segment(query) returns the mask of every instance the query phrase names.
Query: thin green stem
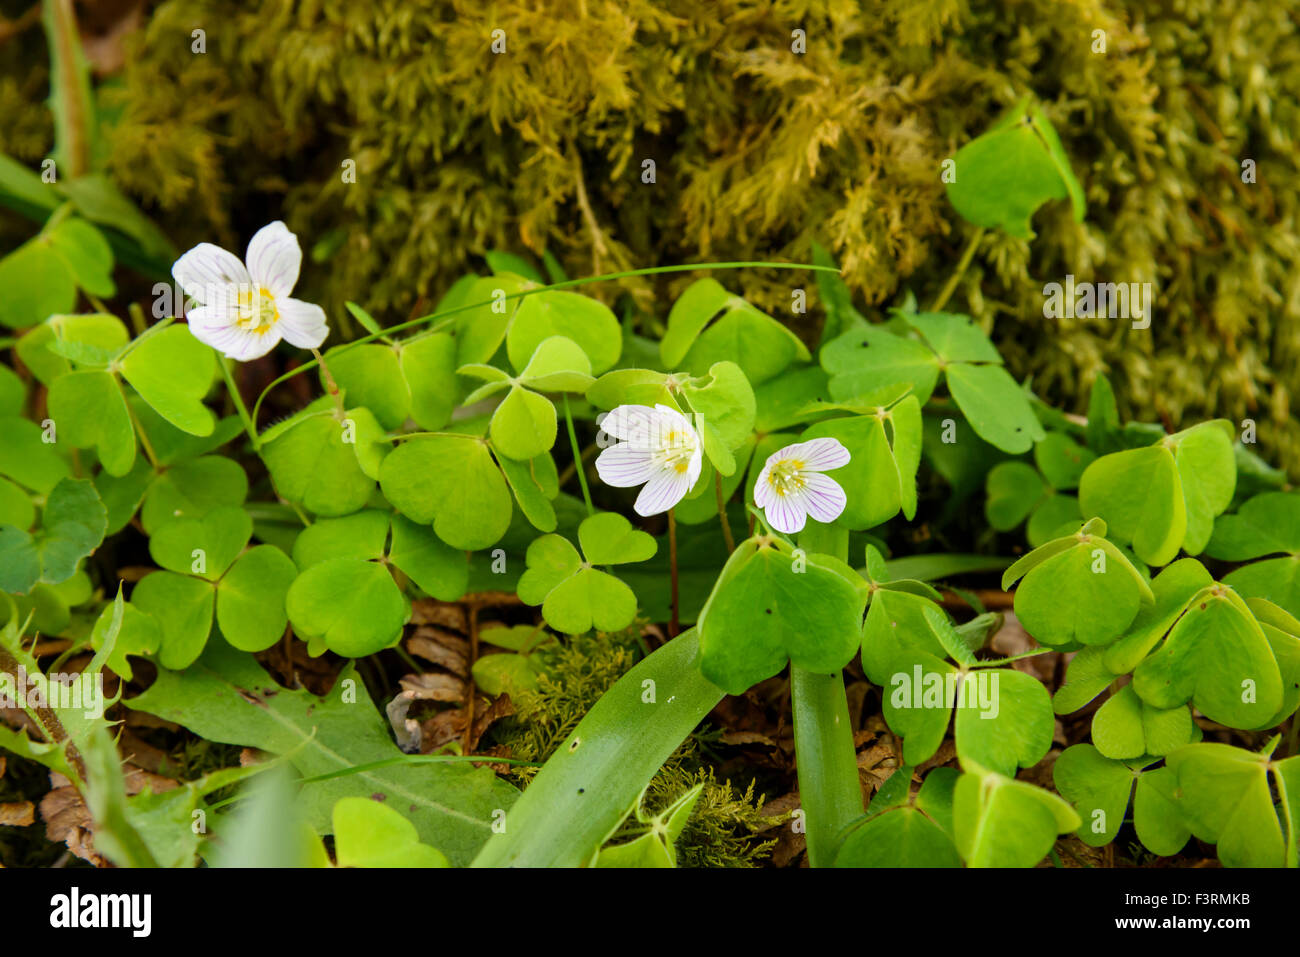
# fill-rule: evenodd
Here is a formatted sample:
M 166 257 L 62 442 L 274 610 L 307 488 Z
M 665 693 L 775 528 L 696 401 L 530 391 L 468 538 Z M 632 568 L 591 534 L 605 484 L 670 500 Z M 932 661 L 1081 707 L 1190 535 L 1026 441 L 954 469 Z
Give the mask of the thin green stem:
M 140 439 L 141 445 L 151 465 L 155 471 L 160 471 L 160 466 L 151 443 L 131 404 L 126 399 L 125 393 L 123 393 L 123 400 L 135 431 Z M 121 389 L 120 381 L 117 386 Z
M 254 448 L 258 446 L 258 434 L 254 423 L 249 414 L 233 376 L 230 366 L 230 360 L 224 356 L 220 356 L 218 362 L 230 396 L 234 405 Z
M 676 637 L 679 631 L 680 618 L 677 549 L 677 530 L 675 514 L 675 509 L 670 508 L 667 514 L 669 541 L 670 580 L 671 596 L 671 613 L 669 627 L 669 639 Z
M 728 555 L 735 550 L 735 542 L 726 512 L 721 473 L 715 472 L 715 487 L 718 512 Z
M 958 284 L 972 260 L 985 231 L 984 227 L 979 227 L 970 238 L 956 269 L 947 281 L 936 299 L 930 306 L 928 311 L 933 312 L 941 310 L 955 291 Z
M 325 381 L 327 392 L 332 398 L 340 421 L 344 418 L 345 412 L 342 394 L 323 357 L 317 348 L 312 348 L 312 352 L 316 362 L 321 368 Z
M 830 675 L 811 672 L 791 664 L 790 675 L 793 724 L 801 805 L 804 812 L 809 865 L 813 867 L 833 866 L 841 834 L 849 823 L 863 814 L 863 799 L 842 671 Z M 848 556 L 848 530 L 811 522 L 799 537 L 799 544 L 806 552 L 826 554 L 846 561 Z
M 563 404 L 566 426 L 574 458 L 574 467 L 578 477 L 589 517 L 594 515 L 595 511 L 586 476 L 581 447 L 578 442 L 569 404 L 568 394 L 564 394 L 563 399 Z
M 806 270 L 838 273 L 838 268 L 808 264 L 765 262 L 731 262 L 727 263 L 705 263 L 652 267 L 564 281 L 509 294 L 503 297 L 507 300 L 521 298 L 543 292 L 571 288 L 593 283 L 660 274 L 704 270 L 759 268 L 794 270 Z M 461 306 L 409 320 L 356 339 L 339 348 L 339 353 L 434 320 L 440 320 L 429 332 L 439 331 L 447 325 L 446 321 L 459 314 L 495 304 L 499 300 L 495 298 Z M 253 417 L 256 421 L 261 404 L 272 389 L 282 383 L 315 367 L 318 363 L 314 360 L 303 364 L 275 379 L 264 388 L 254 405 Z

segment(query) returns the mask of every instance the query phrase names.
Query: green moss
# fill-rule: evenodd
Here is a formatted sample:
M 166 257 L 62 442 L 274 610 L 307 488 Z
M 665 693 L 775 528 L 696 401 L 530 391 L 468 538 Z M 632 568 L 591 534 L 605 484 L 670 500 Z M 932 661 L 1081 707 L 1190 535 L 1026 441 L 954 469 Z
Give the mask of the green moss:
M 1039 214 L 1034 244 L 988 236 L 954 301 L 992 328 L 1013 369 L 1046 395 L 1081 409 L 1093 375 L 1109 370 L 1129 413 L 1179 424 L 1208 414 L 1256 418 L 1262 446 L 1300 472 L 1300 427 L 1289 418 L 1290 397 L 1300 383 L 1300 276 L 1291 267 L 1299 241 L 1296 132 L 1300 127 L 1300 36 L 1286 6 L 1193 0 L 1171 7 L 1110 0 L 988 2 L 819 0 L 774 5 L 762 0 L 591 0 L 499 8 L 458 0 L 368 4 L 248 2 L 237 12 L 214 0 L 171 0 L 158 6 L 132 48 L 111 165 L 124 187 L 160 212 L 177 241 L 233 240 L 275 214 L 320 242 L 316 251 L 330 266 L 307 271 L 308 293 L 335 310 L 345 297 L 360 298 L 390 321 L 430 302 L 487 249 L 553 250 L 574 275 L 694 259 L 807 258 L 814 239 L 827 244 L 863 300 L 878 307 L 911 286 L 924 302 L 943 283 L 966 233 L 943 197 L 939 164 L 1026 89 L 1042 98 L 1088 191 L 1089 220 L 1075 225 L 1061 204 Z M 1042 285 L 1070 273 L 1100 281 L 1154 281 L 1156 318 L 1150 333 L 1100 319 L 1057 321 L 1042 318 Z M 755 300 L 791 320 L 789 275 L 731 276 Z M 1256 160 L 1258 183 L 1241 183 L 1240 160 Z M 791 30 L 806 30 L 807 54 L 791 53 Z M 207 53 L 191 53 L 189 35 L 207 29 Z M 639 280 L 625 288 L 648 305 L 652 284 Z M 491 53 L 491 30 L 505 30 L 507 53 Z M 658 164 L 655 185 L 640 181 L 645 158 Z M 1106 54 L 1092 53 L 1094 29 L 1106 31 Z M 356 184 L 343 182 L 348 159 L 356 163 Z

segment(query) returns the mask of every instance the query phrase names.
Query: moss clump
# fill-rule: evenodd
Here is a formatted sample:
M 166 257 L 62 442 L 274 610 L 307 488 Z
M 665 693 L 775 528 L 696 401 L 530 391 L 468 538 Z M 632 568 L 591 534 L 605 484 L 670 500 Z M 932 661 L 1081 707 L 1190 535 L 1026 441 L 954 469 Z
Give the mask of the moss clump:
M 546 670 L 535 691 L 521 693 L 514 699 L 515 715 L 495 725 L 490 734 L 495 742 L 508 748 L 512 757 L 541 763 L 550 757 L 601 695 L 635 664 L 639 624 L 621 633 L 578 635 L 546 653 Z M 743 793 L 726 781 L 717 781 L 713 769 L 704 763 L 694 736 L 677 749 L 647 787 L 645 805 L 656 812 L 699 783 L 704 787 L 678 844 L 679 867 L 754 867 L 767 857 L 775 841 L 762 839 L 761 834 L 780 820 L 760 814 L 761 801 L 756 798 L 752 782 Z M 511 768 L 511 773 L 524 783 L 532 779 L 538 768 Z M 630 836 L 635 824 L 625 826 Z

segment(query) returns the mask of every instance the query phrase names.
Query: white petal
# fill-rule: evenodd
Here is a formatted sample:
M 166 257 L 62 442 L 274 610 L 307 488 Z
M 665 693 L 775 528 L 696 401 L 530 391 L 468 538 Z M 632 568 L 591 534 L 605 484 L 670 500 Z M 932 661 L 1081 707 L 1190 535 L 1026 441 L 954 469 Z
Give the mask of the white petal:
M 768 522 L 774 529 L 787 535 L 796 533 L 802 530 L 806 523 L 806 514 L 801 501 L 798 497 L 773 495 L 772 500 L 764 511 Z
M 773 497 L 773 491 L 769 481 L 771 469 L 771 458 L 760 472 L 754 487 L 754 504 L 761 509 L 765 509 Z
M 687 485 L 688 489 L 693 488 L 698 480 L 702 470 L 702 448 L 697 444 L 689 465 L 687 473 Z
M 254 283 L 270 292 L 276 298 L 287 298 L 292 291 L 298 279 L 302 256 L 298 240 L 280 220 L 261 228 L 251 239 L 246 254 L 247 270 Z
M 823 437 L 789 446 L 777 453 L 782 458 L 798 458 L 803 464 L 800 469 L 820 472 L 833 470 L 848 464 L 851 458 L 849 451 L 839 440 L 829 437 Z
M 614 439 L 635 444 L 639 448 L 652 448 L 651 437 L 654 432 L 655 410 L 643 405 L 620 405 L 602 417 L 600 423 L 601 430 Z
M 312 349 L 317 348 L 324 342 L 329 333 L 324 311 L 320 306 L 290 298 L 277 298 L 276 305 L 279 316 L 279 322 L 275 324 L 277 330 L 287 342 L 300 348 Z
M 597 458 L 595 463 L 598 474 L 605 484 L 615 487 L 634 487 L 648 482 L 660 469 L 655 463 L 651 451 L 644 449 L 637 449 L 626 443 L 620 443 L 602 451 Z
M 828 524 L 837 519 L 843 512 L 847 503 L 846 495 L 842 488 L 834 479 L 816 472 L 803 473 L 805 486 L 798 495 L 802 507 L 817 521 Z
M 196 338 L 218 350 L 228 357 L 240 361 L 248 361 L 265 355 L 277 345 L 280 339 L 279 332 L 275 327 L 271 327 L 261 334 L 232 325 L 206 325 L 192 322 L 189 327 L 191 332 Z
M 683 414 L 677 410 L 663 404 L 657 404 L 655 407 L 656 417 L 665 431 L 674 431 L 683 430 L 695 439 L 697 435 L 690 420 Z
M 648 516 L 668 511 L 684 498 L 692 486 L 687 473 L 678 472 L 674 469 L 662 469 L 654 475 L 644 487 L 634 503 L 634 509 L 640 516 Z
M 188 296 L 202 304 L 210 304 L 220 297 L 233 298 L 241 287 L 245 289 L 251 288 L 251 280 L 244 266 L 234 254 L 210 243 L 202 243 L 186 252 L 173 265 L 172 274 Z

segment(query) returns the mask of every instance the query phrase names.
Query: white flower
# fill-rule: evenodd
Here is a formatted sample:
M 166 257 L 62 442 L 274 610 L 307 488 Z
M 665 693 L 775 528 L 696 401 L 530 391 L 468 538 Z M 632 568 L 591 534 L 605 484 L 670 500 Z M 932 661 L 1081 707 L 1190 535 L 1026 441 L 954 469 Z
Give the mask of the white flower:
M 689 420 L 675 409 L 659 404 L 653 408 L 639 405 L 621 405 L 609 412 L 601 421 L 601 430 L 620 441 L 601 452 L 595 463 L 599 475 L 606 484 L 617 487 L 633 487 L 645 484 L 633 506 L 638 515 L 647 516 L 670 510 L 685 496 L 699 477 L 702 465 L 701 443 Z
M 844 510 L 847 503 L 845 492 L 837 482 L 821 473 L 842 467 L 850 461 L 850 452 L 835 438 L 818 438 L 782 448 L 768 458 L 756 481 L 754 496 L 755 504 L 763 510 L 770 526 L 786 535 L 802 531 L 809 515 L 821 523 L 832 523 Z
M 313 349 L 319 347 L 329 334 L 324 311 L 318 306 L 289 297 L 298 278 L 302 255 L 297 238 L 280 220 L 261 228 L 249 243 L 246 256 L 247 268 L 234 254 L 207 242 L 190 249 L 173 265 L 172 274 L 188 296 L 201 304 L 187 313 L 188 326 L 195 337 L 235 360 L 246 361 L 265 355 L 282 339 L 300 348 Z

